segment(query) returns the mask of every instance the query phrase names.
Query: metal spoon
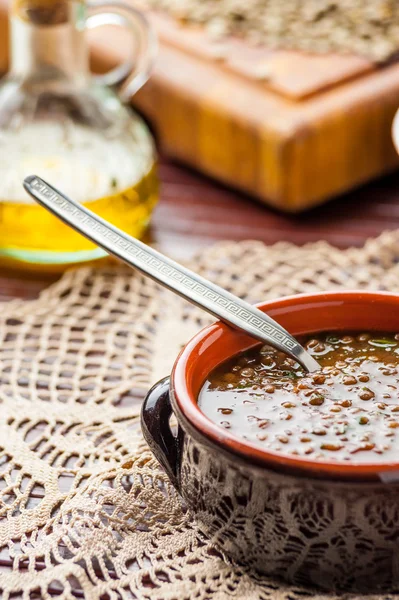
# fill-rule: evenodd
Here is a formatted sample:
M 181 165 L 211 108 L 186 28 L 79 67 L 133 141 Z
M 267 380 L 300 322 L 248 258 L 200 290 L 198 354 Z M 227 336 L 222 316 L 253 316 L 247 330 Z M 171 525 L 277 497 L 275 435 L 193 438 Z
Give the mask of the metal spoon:
M 24 179 L 24 188 L 37 202 L 63 221 L 108 252 L 179 295 L 235 328 L 243 331 L 249 335 L 286 353 L 310 372 L 320 370 L 320 365 L 287 331 L 271 318 L 260 310 L 170 259 L 148 246 L 123 232 L 78 203 L 70 199 L 35 174 Z

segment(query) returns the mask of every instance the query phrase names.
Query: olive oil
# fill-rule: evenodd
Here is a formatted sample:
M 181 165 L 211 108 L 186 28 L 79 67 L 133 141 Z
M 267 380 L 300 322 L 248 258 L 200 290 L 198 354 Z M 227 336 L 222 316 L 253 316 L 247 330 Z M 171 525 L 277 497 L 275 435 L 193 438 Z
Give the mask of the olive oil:
M 0 182 L 0 263 L 7 264 L 11 261 L 44 267 L 50 265 L 62 267 L 73 263 L 90 261 L 103 257 L 105 252 L 63 223 L 33 201 L 22 188 L 21 182 L 27 174 L 36 173 L 111 223 L 135 237 L 141 237 L 146 229 L 153 209 L 158 199 L 158 183 L 152 145 L 147 137 L 136 126 L 135 139 L 137 143 L 133 153 L 129 147 L 129 139 L 107 139 L 94 131 L 75 126 L 71 140 L 58 123 L 48 123 L 29 126 L 20 132 L 14 154 L 12 140 L 8 139 L 1 169 L 4 174 Z M 42 138 L 43 143 L 36 149 L 37 138 Z
M 0 204 L 0 264 L 9 264 L 13 259 L 34 265 L 44 264 L 63 265 L 70 263 L 92 261 L 105 255 L 103 251 L 39 206 L 3 201 Z M 111 195 L 83 204 L 100 216 L 131 235 L 140 238 L 147 228 L 152 211 L 158 199 L 158 181 L 154 166 L 135 185 Z

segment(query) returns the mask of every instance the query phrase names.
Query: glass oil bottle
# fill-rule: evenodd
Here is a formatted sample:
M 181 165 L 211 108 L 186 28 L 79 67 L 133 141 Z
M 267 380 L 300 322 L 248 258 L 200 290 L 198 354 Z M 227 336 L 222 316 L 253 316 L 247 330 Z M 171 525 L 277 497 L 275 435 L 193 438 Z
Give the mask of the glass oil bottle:
M 96 2 L 92 5 L 77 0 L 13 0 L 10 10 L 11 64 L 9 73 L 0 83 L 0 264 L 43 270 L 63 269 L 68 265 L 101 259 L 105 253 L 33 202 L 22 187 L 23 177 L 35 173 L 131 235 L 139 237 L 144 233 L 158 198 L 155 151 L 151 136 L 143 120 L 127 107 L 110 86 L 123 80 L 122 97 L 127 100 L 147 79 L 156 46 L 154 38 L 143 16 L 132 8 L 118 4 Z M 130 27 L 135 38 L 136 52 L 134 59 L 101 76 L 92 76 L 89 71 L 89 59 L 85 29 L 108 23 Z

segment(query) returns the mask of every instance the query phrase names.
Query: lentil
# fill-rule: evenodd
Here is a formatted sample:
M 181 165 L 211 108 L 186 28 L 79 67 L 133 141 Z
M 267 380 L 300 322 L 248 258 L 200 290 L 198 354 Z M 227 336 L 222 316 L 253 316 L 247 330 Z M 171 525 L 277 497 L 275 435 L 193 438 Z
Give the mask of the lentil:
M 248 0 L 244 1 L 230 0 L 150 0 L 138 0 L 142 6 L 166 11 L 181 22 L 202 25 L 220 60 L 229 56 L 219 50 L 219 46 L 230 34 L 246 39 L 250 45 L 264 45 L 270 48 L 291 48 L 314 53 L 339 52 L 363 55 L 377 61 L 385 60 L 395 53 L 398 47 L 399 27 L 399 3 L 395 0 L 347 0 L 340 2 L 333 0 L 303 0 L 299 1 L 285 0 Z M 267 66 L 260 69 L 259 77 L 266 80 L 273 75 Z
M 379 333 L 341 334 L 333 333 L 301 341 L 321 364 L 320 373 L 306 374 L 297 363 L 268 347 L 254 348 L 229 360 L 211 373 L 199 396 L 199 407 L 209 418 L 239 437 L 243 437 L 273 451 L 310 457 L 314 460 L 325 460 L 365 462 L 380 462 L 396 460 L 399 449 L 399 386 L 399 334 Z

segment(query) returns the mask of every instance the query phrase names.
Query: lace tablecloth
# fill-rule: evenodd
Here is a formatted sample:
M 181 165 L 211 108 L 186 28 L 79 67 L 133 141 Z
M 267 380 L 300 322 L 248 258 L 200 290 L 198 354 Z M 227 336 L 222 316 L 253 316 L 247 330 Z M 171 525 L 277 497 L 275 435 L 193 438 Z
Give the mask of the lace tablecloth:
M 3 599 L 82 598 L 89 600 L 183 600 L 272 599 L 297 600 L 306 596 L 333 597 L 279 583 L 226 562 L 210 542 L 199 535 L 192 517 L 146 447 L 139 430 L 139 413 L 142 396 L 152 383 L 168 373 L 182 344 L 211 319 L 205 314 L 123 266 L 97 270 L 83 269 L 69 272 L 35 301 L 14 301 L 0 305 L 0 404 L 0 588 Z M 399 291 L 399 232 L 391 232 L 367 243 L 363 249 L 337 250 L 322 242 L 299 248 L 284 242 L 269 248 L 258 242 L 220 243 L 194 259 L 189 266 L 252 302 L 299 292 L 343 288 Z

